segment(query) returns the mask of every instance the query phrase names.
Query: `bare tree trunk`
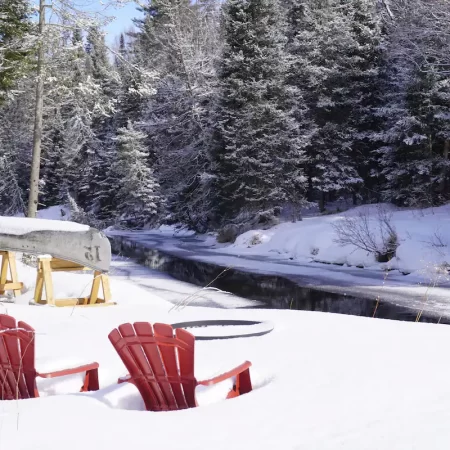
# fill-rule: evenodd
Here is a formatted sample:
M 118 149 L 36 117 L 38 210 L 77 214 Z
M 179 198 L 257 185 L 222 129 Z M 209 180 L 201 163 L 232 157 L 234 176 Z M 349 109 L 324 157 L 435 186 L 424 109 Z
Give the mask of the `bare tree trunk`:
M 39 34 L 41 40 L 39 44 L 38 54 L 37 71 L 36 99 L 35 104 L 35 116 L 33 142 L 33 149 L 29 192 L 28 209 L 27 217 L 32 218 L 36 217 L 38 205 L 39 187 L 39 178 L 41 154 L 41 147 L 43 123 L 43 105 L 44 83 L 44 59 L 45 55 L 44 42 L 45 12 L 45 7 L 44 0 L 40 0 L 39 7 Z
M 324 212 L 325 210 L 325 192 L 321 191 L 320 190 L 319 205 L 319 210 L 320 212 Z
M 441 177 L 442 177 L 439 188 L 439 192 L 445 195 L 446 193 L 447 183 L 448 171 L 446 167 L 444 167 L 442 171 L 442 173 Z M 450 159 L 449 158 L 450 144 L 450 140 L 446 140 L 444 144 L 444 149 L 443 158 L 446 160 Z

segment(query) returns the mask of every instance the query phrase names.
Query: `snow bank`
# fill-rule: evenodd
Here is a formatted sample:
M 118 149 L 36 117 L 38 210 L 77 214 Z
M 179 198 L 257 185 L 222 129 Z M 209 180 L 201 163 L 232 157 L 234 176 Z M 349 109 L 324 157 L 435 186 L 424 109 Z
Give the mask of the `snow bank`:
M 181 225 L 162 225 L 158 228 L 158 232 L 168 235 L 181 237 L 182 236 L 192 236 L 196 234 L 195 231 L 189 229 Z
M 113 296 L 119 305 L 103 308 L 57 308 L 0 303 L 0 310 L 28 323 L 36 329 L 37 370 L 55 369 L 91 361 L 99 362 L 100 392 L 79 394 L 80 375 L 39 381 L 40 399 L 0 402 L 0 448 L 11 450 L 64 450 L 95 449 L 121 450 L 146 447 L 192 450 L 297 450 L 301 449 L 334 450 L 377 450 L 412 449 L 447 450 L 450 445 L 450 360 L 445 356 L 450 338 L 450 326 L 400 322 L 311 312 L 190 307 L 169 313 L 171 305 L 150 291 L 133 284 L 124 277 L 112 277 Z M 198 389 L 199 408 L 177 412 L 161 413 L 146 412 L 138 391 L 130 384 L 117 385 L 117 378 L 125 374 L 125 368 L 107 338 L 108 333 L 121 323 L 139 321 L 174 323 L 184 321 L 210 319 L 271 320 L 275 326 L 273 333 L 260 337 L 220 341 L 197 341 L 194 371 L 199 380 L 219 374 L 246 360 L 252 361 L 251 374 L 255 391 L 238 399 L 224 400 L 230 381 L 209 389 Z M 56 292 L 80 293 L 89 275 L 55 274 Z M 31 291 L 33 270 L 20 265 L 19 272 Z M 173 283 L 162 277 L 157 291 L 170 293 Z M 30 297 L 28 291 L 19 303 Z
M 251 230 L 239 236 L 234 244 L 221 247 L 221 252 L 236 255 L 255 255 L 279 259 L 289 259 L 303 262 L 312 261 L 361 267 L 397 269 L 405 273 L 417 272 L 428 275 L 442 272 L 450 263 L 450 205 L 422 210 L 407 210 L 397 209 L 390 205 L 365 205 L 343 213 L 305 218 L 298 223 L 284 223 L 267 230 Z M 337 235 L 333 225 L 349 217 L 357 219 L 360 214 L 367 215 L 371 232 L 379 240 L 378 208 L 386 210 L 391 216 L 391 222 L 398 235 L 399 243 L 395 258 L 386 264 L 377 263 L 374 255 L 353 245 L 341 246 L 336 241 Z
M 39 210 L 37 213 L 37 217 L 41 219 L 58 220 L 70 220 L 71 212 L 69 207 L 65 205 L 55 205 L 57 206 L 52 206 L 45 209 Z

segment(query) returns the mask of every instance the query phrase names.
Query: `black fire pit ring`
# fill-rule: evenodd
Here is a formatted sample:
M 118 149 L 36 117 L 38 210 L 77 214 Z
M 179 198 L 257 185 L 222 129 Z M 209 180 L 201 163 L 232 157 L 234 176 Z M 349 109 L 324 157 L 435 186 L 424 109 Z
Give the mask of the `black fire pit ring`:
M 271 332 L 274 328 L 274 324 L 269 321 L 232 320 L 204 320 L 200 321 L 192 321 L 176 323 L 171 325 L 174 329 L 182 328 L 186 329 L 194 334 L 196 340 L 210 340 L 227 339 L 242 338 L 262 336 Z M 213 326 L 221 326 L 225 327 L 242 326 L 251 326 L 248 333 L 242 333 L 234 334 L 230 333 L 207 336 L 203 335 L 195 336 L 195 331 L 191 331 L 192 328 L 199 328 L 210 327 Z

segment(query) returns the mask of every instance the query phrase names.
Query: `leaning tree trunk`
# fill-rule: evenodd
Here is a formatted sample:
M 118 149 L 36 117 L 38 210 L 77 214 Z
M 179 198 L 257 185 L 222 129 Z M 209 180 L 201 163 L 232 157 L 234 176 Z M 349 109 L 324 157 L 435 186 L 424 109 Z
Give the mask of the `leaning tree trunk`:
M 40 168 L 43 121 L 43 106 L 44 84 L 44 38 L 45 16 L 45 7 L 44 0 L 40 0 L 39 9 L 39 30 L 40 40 L 38 52 L 37 73 L 36 98 L 35 103 L 35 115 L 33 141 L 33 150 L 31 168 L 30 184 L 29 189 L 28 212 L 27 216 L 31 218 L 36 217 L 38 205 Z

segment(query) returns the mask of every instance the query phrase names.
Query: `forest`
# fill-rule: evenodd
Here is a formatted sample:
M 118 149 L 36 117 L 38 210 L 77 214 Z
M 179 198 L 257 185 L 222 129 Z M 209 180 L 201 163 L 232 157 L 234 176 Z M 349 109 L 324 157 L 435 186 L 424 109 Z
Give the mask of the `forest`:
M 134 27 L 117 37 L 117 45 L 107 46 L 101 23 L 77 12 L 69 0 L 60 1 L 58 20 L 39 29 L 34 4 L 26 0 L 2 0 L 0 7 L 0 215 L 26 214 L 36 130 L 36 85 L 42 80 L 42 149 L 39 167 L 39 209 L 69 203 L 75 220 L 98 227 L 115 226 L 137 228 L 180 223 L 200 233 L 243 224 L 265 224 L 281 217 L 299 221 L 303 209 L 314 204 L 324 213 L 329 203 L 348 198 L 355 204 L 390 202 L 398 206 L 419 208 L 445 204 L 450 198 L 450 2 L 441 0 L 152 0 L 140 7 L 142 18 L 134 20 Z

